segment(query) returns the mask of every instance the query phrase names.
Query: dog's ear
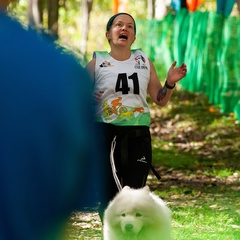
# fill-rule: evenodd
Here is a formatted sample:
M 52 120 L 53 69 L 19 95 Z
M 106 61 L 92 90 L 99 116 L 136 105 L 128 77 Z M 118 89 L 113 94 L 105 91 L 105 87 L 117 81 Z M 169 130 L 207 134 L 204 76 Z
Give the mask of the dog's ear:
M 148 187 L 147 185 L 143 187 L 144 190 L 148 192 L 150 192 L 150 190 L 149 185 Z
M 131 188 L 128 186 L 124 186 L 123 189 L 126 189 L 124 190 L 129 189 Z

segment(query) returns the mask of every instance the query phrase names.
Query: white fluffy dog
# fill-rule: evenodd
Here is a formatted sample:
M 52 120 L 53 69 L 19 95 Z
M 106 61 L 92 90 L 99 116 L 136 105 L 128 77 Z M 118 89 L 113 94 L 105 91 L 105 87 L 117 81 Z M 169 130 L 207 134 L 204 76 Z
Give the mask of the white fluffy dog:
M 121 190 L 109 204 L 104 214 L 104 225 L 103 232 L 104 240 L 171 240 L 171 215 L 170 211 L 164 202 L 156 195 L 150 192 L 148 185 L 140 189 L 133 189 L 126 186 Z

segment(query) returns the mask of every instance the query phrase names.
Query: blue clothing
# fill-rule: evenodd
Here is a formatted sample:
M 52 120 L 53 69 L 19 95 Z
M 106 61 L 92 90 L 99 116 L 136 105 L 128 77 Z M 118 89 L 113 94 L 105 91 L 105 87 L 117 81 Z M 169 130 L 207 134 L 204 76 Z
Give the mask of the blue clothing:
M 174 11 L 178 12 L 181 8 L 181 1 L 179 0 L 172 0 L 171 3 L 171 5 Z
M 3 13 L 0 13 L 0 46 L 1 50 L 0 59 L 0 201 L 0 240 L 51 240 L 60 239 L 59 235 L 63 224 L 67 221 L 71 211 L 90 205 L 90 201 L 97 201 L 93 193 L 94 177 L 98 178 L 101 173 L 98 164 L 102 159 L 94 141 L 96 132 L 94 117 L 91 100 L 91 81 L 88 75 L 73 57 L 56 48 L 53 43 L 47 42 L 31 30 L 25 30 L 20 24 Z M 95 152 L 98 158 L 94 157 Z
M 223 14 L 227 16 L 229 16 L 231 14 L 233 7 L 235 3 L 235 0 L 217 0 L 217 13 L 219 14 Z

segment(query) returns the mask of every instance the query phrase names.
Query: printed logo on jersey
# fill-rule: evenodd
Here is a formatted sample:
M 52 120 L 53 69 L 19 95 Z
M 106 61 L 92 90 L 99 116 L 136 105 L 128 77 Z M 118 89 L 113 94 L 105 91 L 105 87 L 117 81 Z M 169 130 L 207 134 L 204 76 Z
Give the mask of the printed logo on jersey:
M 110 103 L 108 100 L 104 100 L 102 107 L 104 112 L 103 113 L 103 118 L 107 121 L 114 119 L 114 118 L 121 119 L 129 120 L 135 118 L 140 114 L 140 115 L 145 112 L 144 107 L 128 107 L 123 105 L 122 102 L 122 97 L 118 97 L 117 99 L 113 99 Z
M 137 55 L 139 56 L 135 57 L 135 61 L 136 63 L 134 67 L 136 68 L 134 69 L 146 69 L 147 71 L 148 67 L 146 65 L 146 59 L 141 55 Z
M 102 64 L 99 65 L 99 67 L 110 67 L 114 65 L 111 65 L 111 63 L 105 60 Z
M 147 163 L 146 157 L 145 156 L 141 157 L 143 158 L 137 159 L 138 162 Z

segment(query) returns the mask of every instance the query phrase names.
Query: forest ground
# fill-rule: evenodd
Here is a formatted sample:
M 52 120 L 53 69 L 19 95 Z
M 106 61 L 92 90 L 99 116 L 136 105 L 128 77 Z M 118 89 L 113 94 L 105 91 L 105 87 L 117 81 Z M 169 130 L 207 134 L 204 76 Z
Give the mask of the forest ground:
M 218 106 L 214 106 L 209 103 L 207 98 L 200 93 L 192 93 L 179 89 L 173 95 L 171 100 L 166 107 L 161 109 L 150 102 L 152 120 L 151 127 L 153 151 L 153 163 L 161 178 L 159 182 L 151 172 L 147 182 L 151 189 L 162 198 L 166 202 L 173 213 L 173 234 L 176 239 L 183 239 L 206 240 L 204 239 L 235 240 L 240 239 L 240 206 L 240 125 L 233 113 L 223 114 Z M 67 230 L 67 240 L 97 239 L 101 239 L 102 225 L 97 213 L 97 209 L 86 209 L 85 211 L 79 212 L 73 212 L 69 220 Z

